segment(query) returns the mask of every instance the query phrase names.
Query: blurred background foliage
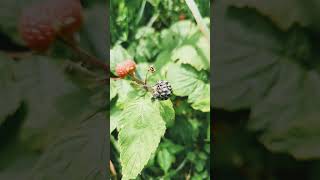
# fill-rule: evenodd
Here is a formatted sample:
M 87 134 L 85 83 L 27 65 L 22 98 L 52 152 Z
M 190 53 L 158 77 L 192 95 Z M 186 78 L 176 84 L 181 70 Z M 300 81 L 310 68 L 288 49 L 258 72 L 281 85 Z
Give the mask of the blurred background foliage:
M 247 0 L 241 1 L 231 0 L 229 1 L 215 1 L 212 21 L 215 40 L 213 50 L 212 99 L 214 119 L 213 166 L 213 176 L 218 179 L 270 180 L 301 179 L 315 180 L 320 178 L 319 122 L 319 89 L 319 46 L 319 24 L 316 23 L 319 18 L 319 1 L 286 0 L 282 1 L 259 1 Z
M 33 3 L 38 3 L 38 0 L 28 0 L 24 1 L 18 0 L 5 0 L 0 2 L 0 116 L 0 179 L 80 179 L 84 177 L 102 179 L 106 177 L 106 168 L 108 163 L 106 159 L 106 143 L 107 125 L 105 114 L 107 90 L 105 84 L 96 82 L 96 77 L 105 78 L 104 72 L 93 70 L 83 66 L 77 62 L 79 57 L 64 44 L 56 41 L 46 53 L 35 53 L 30 51 L 23 42 L 18 30 L 18 24 L 21 11 Z M 106 62 L 108 57 L 107 40 L 106 2 L 102 0 L 81 1 L 83 6 L 84 24 L 76 35 L 81 47 Z

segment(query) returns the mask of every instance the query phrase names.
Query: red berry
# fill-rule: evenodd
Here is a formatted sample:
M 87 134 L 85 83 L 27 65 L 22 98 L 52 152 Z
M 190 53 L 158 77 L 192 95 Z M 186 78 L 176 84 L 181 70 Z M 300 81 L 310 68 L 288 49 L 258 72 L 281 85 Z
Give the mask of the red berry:
M 126 68 L 123 64 L 117 64 L 116 69 L 116 74 L 121 78 L 125 78 L 123 77 L 127 76 L 128 72 Z
M 66 34 L 71 34 L 79 30 L 82 24 L 83 20 L 82 7 L 80 1 L 81 0 L 48 0 L 48 2 L 46 5 L 47 7 L 51 7 L 52 10 L 54 15 L 54 22 L 55 27 L 59 33 Z
M 134 72 L 136 68 L 136 65 L 134 61 L 130 60 L 127 60 L 122 63 L 118 64 L 117 63 L 116 70 L 116 74 L 121 78 L 123 78 L 129 74 L 135 73 Z
M 126 60 L 123 64 L 129 74 L 133 73 L 136 69 L 136 65 L 134 61 L 130 60 Z
M 50 15 L 43 12 L 45 10 L 39 11 L 41 12 L 38 11 L 39 7 L 38 6 L 34 6 L 24 10 L 26 11 L 22 12 L 22 16 L 20 20 L 20 25 L 19 29 L 23 39 L 31 49 L 38 50 L 46 50 L 53 41 L 54 41 L 55 37 L 55 31 L 51 23 L 52 21 Z M 38 15 L 38 13 L 40 14 L 41 13 L 43 15 Z
M 21 34 L 23 39 L 26 43 L 29 48 L 36 50 L 46 50 L 55 39 L 58 33 L 61 35 L 73 33 L 79 29 L 82 23 L 82 10 L 81 5 L 79 0 L 47 0 L 40 3 L 31 6 L 23 10 L 21 17 L 19 26 L 19 30 Z

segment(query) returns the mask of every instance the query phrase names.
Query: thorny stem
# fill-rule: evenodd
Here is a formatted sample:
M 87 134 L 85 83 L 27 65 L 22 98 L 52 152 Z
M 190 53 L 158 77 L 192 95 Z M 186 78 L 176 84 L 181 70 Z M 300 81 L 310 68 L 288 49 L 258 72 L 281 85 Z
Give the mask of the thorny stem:
M 86 62 L 85 63 L 89 64 L 98 68 L 102 68 L 105 72 L 107 75 L 109 70 L 109 69 L 108 65 L 104 63 L 100 60 L 94 56 L 90 54 L 86 51 L 78 46 L 78 45 L 71 41 L 66 38 L 62 37 L 64 36 L 59 36 L 59 40 L 60 40 L 65 44 L 69 46 L 72 50 L 82 57 L 82 60 Z
M 147 81 L 145 81 L 147 80 L 143 81 L 136 77 L 134 73 L 130 74 L 129 74 L 132 80 L 138 84 L 143 86 L 143 88 L 150 92 L 153 92 L 153 90 L 151 86 L 147 85 Z
M 130 76 L 132 80 L 141 85 L 145 85 L 144 81 L 141 80 L 136 77 L 134 73 L 132 73 L 128 75 Z
M 68 72 L 79 72 L 86 75 L 91 77 L 94 78 L 98 77 L 98 75 L 93 72 L 92 72 L 81 66 L 76 63 L 70 61 L 66 61 L 65 66 L 65 70 Z
M 147 80 L 149 72 L 149 70 L 148 70 L 145 77 L 144 84 L 146 85 L 147 84 Z

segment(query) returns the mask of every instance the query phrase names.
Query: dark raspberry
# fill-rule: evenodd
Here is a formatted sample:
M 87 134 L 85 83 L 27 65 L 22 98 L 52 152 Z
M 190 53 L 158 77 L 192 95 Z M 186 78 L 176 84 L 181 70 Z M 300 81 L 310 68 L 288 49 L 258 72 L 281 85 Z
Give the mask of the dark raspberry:
M 172 94 L 172 88 L 168 81 L 165 81 L 161 80 L 157 82 L 153 87 L 153 99 L 164 100 L 166 100 L 170 98 Z

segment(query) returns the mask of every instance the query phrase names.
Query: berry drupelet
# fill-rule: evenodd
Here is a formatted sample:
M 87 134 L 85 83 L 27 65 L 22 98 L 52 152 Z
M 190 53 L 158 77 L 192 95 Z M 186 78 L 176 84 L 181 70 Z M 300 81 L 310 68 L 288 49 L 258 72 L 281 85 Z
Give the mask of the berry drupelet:
M 157 82 L 153 87 L 153 99 L 164 100 L 166 100 L 170 98 L 172 94 L 172 88 L 168 81 L 161 80 Z

